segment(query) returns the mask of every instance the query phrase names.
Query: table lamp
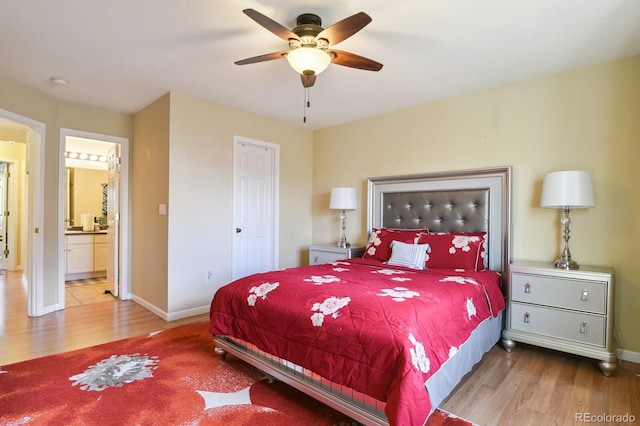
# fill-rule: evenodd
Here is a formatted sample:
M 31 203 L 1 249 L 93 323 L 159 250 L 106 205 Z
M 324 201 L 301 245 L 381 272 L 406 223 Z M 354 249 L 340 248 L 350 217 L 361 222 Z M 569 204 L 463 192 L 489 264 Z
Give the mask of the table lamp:
M 572 260 L 568 242 L 570 238 L 570 231 L 569 226 L 571 221 L 570 214 L 570 209 L 583 208 L 589 208 L 594 207 L 594 197 L 592 183 L 591 173 L 587 171 L 558 171 L 545 174 L 544 178 L 540 206 L 546 208 L 554 208 L 563 209 L 563 214 L 561 218 L 561 222 L 564 228 L 564 247 L 561 257 L 554 262 L 555 267 L 561 269 L 578 269 L 580 265 L 574 260 Z
M 342 233 L 341 238 L 338 244 L 339 247 L 344 248 L 350 247 L 350 243 L 346 240 L 346 210 L 355 210 L 357 207 L 356 189 L 351 187 L 336 187 L 331 189 L 330 205 L 330 209 L 341 210 L 341 217 L 340 215 Z

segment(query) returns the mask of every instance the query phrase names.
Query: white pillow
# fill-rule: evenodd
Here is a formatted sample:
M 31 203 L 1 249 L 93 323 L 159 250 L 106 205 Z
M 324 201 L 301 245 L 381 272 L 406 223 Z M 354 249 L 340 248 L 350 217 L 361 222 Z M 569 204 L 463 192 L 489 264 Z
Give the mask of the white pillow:
M 391 265 L 400 266 L 421 270 L 425 269 L 426 254 L 430 249 L 429 244 L 409 244 L 393 240 L 390 246 L 392 250 L 391 256 L 387 264 Z

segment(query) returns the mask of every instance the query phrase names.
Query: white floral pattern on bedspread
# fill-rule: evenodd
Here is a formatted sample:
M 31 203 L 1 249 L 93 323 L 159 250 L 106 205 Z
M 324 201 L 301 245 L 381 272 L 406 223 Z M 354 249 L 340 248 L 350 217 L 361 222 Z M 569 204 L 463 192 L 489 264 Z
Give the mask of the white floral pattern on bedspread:
M 311 310 L 314 311 L 320 311 L 312 314 L 311 318 L 313 325 L 317 327 L 322 326 L 325 317 L 329 316 L 333 318 L 338 318 L 338 311 L 342 308 L 348 305 L 350 301 L 350 297 L 329 297 L 321 303 L 314 304 Z
M 269 282 L 265 282 L 258 286 L 252 287 L 249 292 L 250 293 L 247 299 L 249 306 L 254 306 L 259 297 L 260 299 L 265 300 L 270 292 L 274 290 L 279 286 L 278 282 L 273 283 Z
M 337 277 L 333 275 L 324 275 L 322 276 L 312 276 L 308 278 L 303 279 L 303 281 L 308 282 L 310 282 L 316 285 L 321 285 L 340 281 L 341 280 Z
M 453 270 L 417 271 L 400 267 L 392 267 L 371 259 L 349 259 L 351 260 L 257 274 L 242 278 L 219 289 L 212 302 L 210 332 L 216 335 L 229 335 L 253 343 L 265 351 L 314 371 L 327 379 L 365 393 L 386 403 L 385 411 L 391 425 L 423 424 L 431 410 L 424 383 L 448 359 L 455 354 L 477 325 L 504 309 L 504 301 L 499 286 L 499 274 L 490 271 L 456 274 Z
M 412 361 L 413 365 L 419 370 L 424 373 L 428 372 L 430 368 L 430 361 L 425 352 L 424 345 L 420 342 L 411 334 L 409 334 L 408 338 L 411 343 L 414 347 L 410 349 Z
M 382 289 L 382 293 L 378 294 L 378 296 L 390 296 L 394 301 L 399 302 L 403 302 L 414 297 L 420 296 L 420 293 L 408 289 L 403 287 L 396 287 L 392 289 Z

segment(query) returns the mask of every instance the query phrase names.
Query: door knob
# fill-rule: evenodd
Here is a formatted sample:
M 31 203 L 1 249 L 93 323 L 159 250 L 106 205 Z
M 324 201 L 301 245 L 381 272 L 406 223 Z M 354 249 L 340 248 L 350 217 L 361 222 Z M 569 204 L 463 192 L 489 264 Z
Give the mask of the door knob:
M 241 228 L 236 228 L 235 232 L 236 230 L 236 233 L 240 233 L 242 231 Z

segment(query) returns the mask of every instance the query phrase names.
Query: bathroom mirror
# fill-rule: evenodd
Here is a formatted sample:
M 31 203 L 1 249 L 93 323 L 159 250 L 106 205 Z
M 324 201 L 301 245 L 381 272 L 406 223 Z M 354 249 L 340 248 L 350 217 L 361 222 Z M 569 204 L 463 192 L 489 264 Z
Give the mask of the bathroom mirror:
M 99 219 L 106 216 L 108 171 L 104 170 L 89 169 L 73 167 L 67 167 L 65 170 L 65 206 L 64 210 L 65 218 L 65 227 L 81 226 L 81 215 L 88 213 L 93 215 Z

